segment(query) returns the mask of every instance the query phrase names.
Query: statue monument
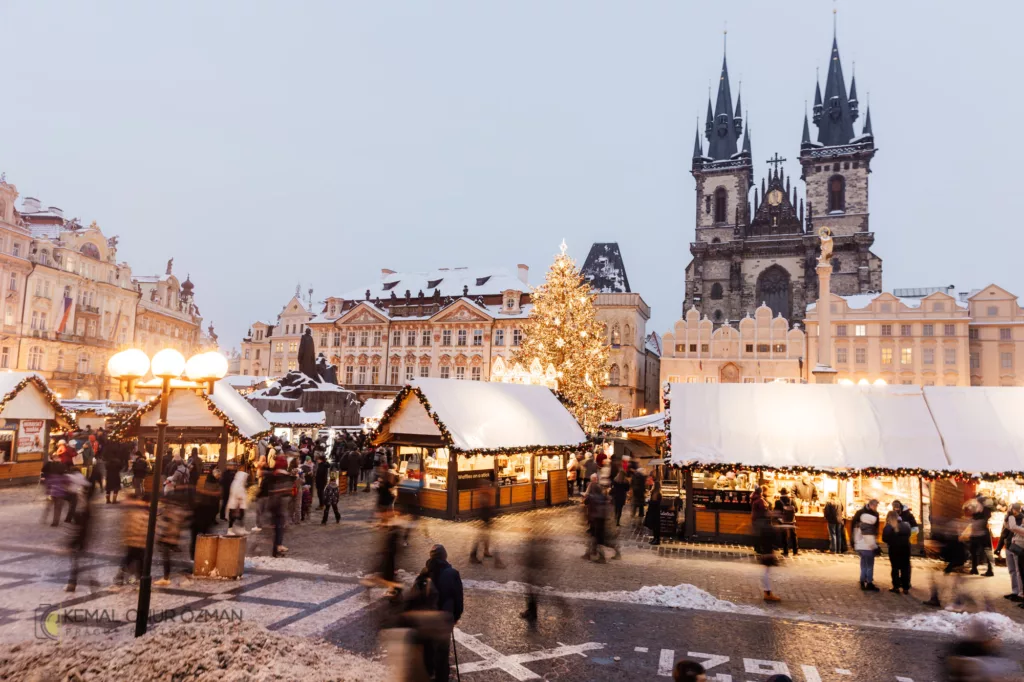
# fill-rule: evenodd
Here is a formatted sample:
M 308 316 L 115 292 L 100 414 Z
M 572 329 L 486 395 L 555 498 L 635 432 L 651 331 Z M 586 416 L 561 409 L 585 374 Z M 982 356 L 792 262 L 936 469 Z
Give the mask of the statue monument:
M 821 251 L 816 268 L 819 282 L 816 307 L 819 327 L 817 339 L 817 353 L 816 364 L 812 371 L 815 383 L 822 384 L 834 384 L 836 379 L 836 370 L 831 366 L 832 354 L 831 298 L 830 283 L 832 268 L 831 261 L 834 245 L 829 227 L 824 226 L 819 229 L 818 234 L 821 244 Z
M 300 340 L 298 350 L 298 365 L 299 371 L 315 381 L 320 380 L 316 365 L 316 356 L 314 342 L 311 330 L 307 327 L 303 335 Z

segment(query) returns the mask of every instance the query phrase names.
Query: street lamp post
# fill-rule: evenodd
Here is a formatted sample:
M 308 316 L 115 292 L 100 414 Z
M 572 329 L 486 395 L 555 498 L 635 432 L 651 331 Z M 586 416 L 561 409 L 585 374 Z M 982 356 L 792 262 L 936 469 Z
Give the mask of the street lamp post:
M 184 356 L 172 347 L 155 353 L 151 363 L 143 351 L 131 349 L 115 354 L 108 363 L 108 370 L 113 377 L 126 382 L 129 395 L 135 382 L 146 374 L 147 369 L 151 369 L 153 376 L 160 380 L 160 410 L 157 425 L 157 438 L 145 551 L 142 566 L 136 620 L 135 637 L 146 634 L 151 596 L 151 567 L 154 549 L 164 452 L 171 382 L 185 373 L 196 384 L 185 384 L 184 388 L 206 388 L 213 394 L 214 382 L 226 375 L 227 361 L 219 352 L 211 352 L 195 355 L 186 363 Z

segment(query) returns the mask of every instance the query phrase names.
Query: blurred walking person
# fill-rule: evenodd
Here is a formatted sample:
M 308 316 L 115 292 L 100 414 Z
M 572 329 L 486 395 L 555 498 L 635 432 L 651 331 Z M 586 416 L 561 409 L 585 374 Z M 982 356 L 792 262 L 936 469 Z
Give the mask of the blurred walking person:
M 632 518 L 634 523 L 638 524 L 643 522 L 646 497 L 647 474 L 639 467 L 633 471 L 630 479 L 632 506 Z
M 141 499 L 144 495 L 145 481 L 149 473 L 149 467 L 144 451 L 136 452 L 136 456 L 131 466 L 132 478 L 132 483 L 135 499 Z
M 272 556 L 278 557 L 287 553 L 288 549 L 283 544 L 288 511 L 288 503 L 291 498 L 294 481 L 288 473 L 286 468 L 287 462 L 285 456 L 279 456 L 274 458 L 274 466 L 273 471 L 265 475 L 266 484 L 268 489 L 268 500 L 267 504 L 274 526 L 274 535 Z
M 879 519 L 877 510 L 878 506 L 878 500 L 872 499 L 853 516 L 851 525 L 853 537 L 854 548 L 860 557 L 860 586 L 863 591 L 880 592 L 873 582 L 873 575 L 875 559 L 879 551 L 877 540 Z
M 244 518 L 248 500 L 247 483 L 248 475 L 244 470 L 238 469 L 234 474 L 232 480 L 227 502 L 228 534 L 246 534 Z M 236 529 L 234 524 L 238 524 Z
M 496 551 L 492 555 L 491 546 L 491 536 L 493 520 L 496 515 L 494 501 L 494 488 L 485 488 L 474 493 L 479 497 L 482 506 L 480 515 L 481 526 L 472 546 L 470 557 L 470 562 L 474 564 L 482 564 L 484 558 L 495 558 L 495 568 L 503 568 L 504 564 L 501 560 Z M 482 556 L 477 553 L 482 551 Z
M 189 548 L 190 559 L 194 559 L 196 541 L 199 535 L 207 533 L 216 522 L 220 496 L 220 487 L 216 475 L 216 469 L 211 469 L 196 486 L 193 495 L 191 530 L 191 538 Z M 191 469 L 188 473 L 190 482 L 194 476 Z
M 772 522 L 772 515 L 765 497 L 767 493 L 767 486 L 762 486 L 754 489 L 751 498 L 751 520 L 754 532 L 755 552 L 759 562 L 764 568 L 762 576 L 763 599 L 767 602 L 780 602 L 780 598 L 774 594 L 771 578 L 771 568 L 777 565 L 778 561 L 774 553 L 774 537 L 775 531 Z
M 115 586 L 125 585 L 126 572 L 140 577 L 148 530 L 149 505 L 145 499 L 130 498 L 126 507 L 122 512 L 122 542 L 124 549 L 124 554 L 114 581 Z M 128 577 L 133 580 L 133 575 Z
M 1011 581 L 1011 593 L 1004 597 L 1008 600 L 1019 603 L 1024 603 L 1024 580 L 1022 580 L 1021 563 L 1021 558 L 1024 553 L 1024 509 L 1020 502 L 1015 502 L 1010 507 L 1004 521 L 1004 527 L 1007 538 L 1005 543 L 1006 549 L 1006 562 Z
M 842 505 L 838 502 L 836 493 L 830 493 L 823 511 L 828 527 L 830 546 L 830 552 L 836 554 L 845 552 L 845 513 Z
M 41 478 L 47 497 L 47 505 L 44 509 L 43 518 L 44 524 L 49 512 L 52 508 L 52 521 L 50 525 L 55 527 L 60 524 L 61 512 L 69 491 L 67 468 L 56 451 L 42 467 Z
M 655 481 L 649 500 L 647 514 L 644 521 L 644 525 L 651 531 L 653 536 L 650 542 L 651 546 L 657 546 L 661 544 L 661 506 L 662 500 L 661 485 L 661 481 Z
M 969 502 L 970 524 L 970 537 L 971 575 L 979 575 L 978 566 L 983 562 L 988 566 L 984 577 L 994 577 L 991 533 L 989 527 L 989 522 L 992 513 L 989 501 L 980 494 L 975 499 Z
M 340 497 L 340 493 L 336 473 L 332 473 L 326 487 L 323 492 L 323 515 L 321 525 L 326 525 L 329 513 L 332 509 L 335 516 L 336 523 L 340 523 L 341 516 L 338 507 L 338 502 Z
M 444 547 L 436 543 L 430 550 L 426 571 L 436 590 L 438 610 L 447 614 L 453 627 L 461 618 L 464 608 L 464 592 L 460 574 L 448 561 L 448 556 Z M 450 678 L 450 648 L 455 639 L 447 639 L 442 643 L 438 642 L 427 654 L 427 669 L 432 682 L 447 682 Z
M 64 589 L 67 593 L 76 591 L 79 574 L 79 562 L 87 549 L 90 538 L 92 526 L 92 517 L 91 500 L 95 485 L 79 472 L 69 476 L 70 493 L 79 497 L 68 535 L 68 548 L 71 558 L 69 579 Z
M 152 583 L 157 586 L 170 586 L 172 554 L 179 551 L 182 531 L 189 522 L 189 511 L 188 501 L 189 487 L 187 474 L 182 467 L 165 484 L 158 511 L 156 534 L 156 547 L 161 553 L 163 569 L 162 578 Z
M 630 488 L 630 484 L 626 476 L 625 472 L 620 469 L 615 473 L 611 488 L 611 495 L 614 505 L 615 526 L 620 526 L 622 513 Z

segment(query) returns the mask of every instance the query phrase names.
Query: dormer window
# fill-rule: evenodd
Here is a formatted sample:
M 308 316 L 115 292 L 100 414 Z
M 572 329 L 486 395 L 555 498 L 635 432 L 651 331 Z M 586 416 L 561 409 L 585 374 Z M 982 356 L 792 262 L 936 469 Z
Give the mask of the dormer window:
M 502 311 L 507 314 L 513 314 L 519 312 L 520 306 L 520 298 L 521 292 L 510 290 L 505 292 L 504 291 Z

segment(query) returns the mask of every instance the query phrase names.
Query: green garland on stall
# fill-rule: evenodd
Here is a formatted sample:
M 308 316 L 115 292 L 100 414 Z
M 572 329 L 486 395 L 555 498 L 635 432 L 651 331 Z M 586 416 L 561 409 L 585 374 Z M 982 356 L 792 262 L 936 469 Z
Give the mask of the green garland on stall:
M 33 383 L 43 394 L 47 401 L 54 409 L 57 415 L 64 419 L 73 428 L 77 428 L 77 421 L 74 413 L 65 408 L 57 397 L 48 386 L 44 379 L 35 374 L 32 374 L 18 382 L 13 389 L 0 400 L 0 412 L 4 409 L 9 401 L 19 394 L 29 383 Z
M 487 448 L 464 450 L 455 446 L 451 433 L 432 408 L 429 401 L 420 389 L 410 385 L 405 385 L 399 392 L 380 418 L 379 424 L 370 435 L 371 442 L 375 442 L 381 435 L 383 429 L 397 413 L 405 399 L 411 394 L 417 397 L 440 432 L 442 440 L 449 449 L 456 454 L 469 455 L 509 455 L 540 451 L 549 452 L 568 453 L 580 451 L 585 444 L 552 446 L 546 445 Z
M 932 470 L 908 467 L 887 468 L 881 467 L 869 467 L 837 471 L 829 468 L 793 466 L 785 467 L 775 467 L 758 465 L 714 463 L 706 464 L 692 463 L 683 465 L 672 464 L 673 468 L 686 472 L 704 472 L 721 474 L 739 470 L 750 471 L 757 473 L 768 472 L 787 474 L 796 474 L 827 475 L 844 480 L 859 475 L 870 477 L 881 476 L 894 476 L 901 477 L 914 476 L 929 480 L 955 480 L 961 482 L 976 480 L 988 482 L 1024 477 L 1024 471 L 1012 471 L 975 474 L 960 470 Z M 665 419 L 666 443 L 667 451 L 671 458 L 672 444 L 670 397 L 670 384 L 666 383 L 663 396 Z
M 124 440 L 128 438 L 127 432 L 129 428 L 139 423 L 142 416 L 160 405 L 161 396 L 157 395 L 108 429 L 108 437 L 114 440 Z M 206 393 L 202 391 L 200 395 L 206 403 L 209 410 L 217 417 L 222 420 L 228 433 L 248 445 L 254 445 L 260 438 L 272 434 L 272 428 L 254 435 L 252 438 L 243 435 L 230 417 L 216 406 Z

